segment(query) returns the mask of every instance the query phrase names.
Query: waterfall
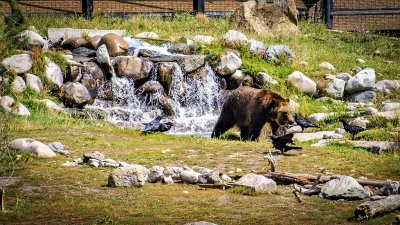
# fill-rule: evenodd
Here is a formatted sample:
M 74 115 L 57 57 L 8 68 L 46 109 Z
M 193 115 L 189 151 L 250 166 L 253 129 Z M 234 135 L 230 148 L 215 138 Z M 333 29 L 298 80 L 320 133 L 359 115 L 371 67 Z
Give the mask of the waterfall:
M 175 134 L 191 134 L 205 136 L 209 136 L 218 118 L 222 104 L 221 89 L 219 83 L 219 79 L 211 68 L 207 63 L 203 66 L 201 74 L 197 76 L 188 75 L 183 73 L 179 65 L 176 62 L 173 69 L 172 80 L 170 87 L 169 100 L 175 115 L 169 118 L 173 121 L 174 125 L 168 133 Z M 115 77 L 100 86 L 98 95 L 93 104 L 85 106 L 90 110 L 100 110 L 106 112 L 107 117 L 107 121 L 119 126 L 140 129 L 144 127 L 143 123 L 149 122 L 158 116 L 163 115 L 163 111 L 157 103 L 156 98 L 166 94 L 160 93 L 155 93 L 150 96 L 144 96 L 137 84 L 133 80 L 123 77 Z M 149 77 L 150 82 L 157 83 L 157 70 L 155 67 Z M 137 45 L 137 41 L 132 44 Z M 138 53 L 135 49 L 134 54 Z M 150 47 L 146 45 L 147 49 Z

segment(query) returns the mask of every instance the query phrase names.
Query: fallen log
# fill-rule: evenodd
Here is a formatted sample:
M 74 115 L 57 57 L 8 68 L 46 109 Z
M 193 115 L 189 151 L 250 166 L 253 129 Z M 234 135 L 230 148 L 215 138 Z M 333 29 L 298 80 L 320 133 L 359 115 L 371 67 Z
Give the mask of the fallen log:
M 301 185 L 312 184 L 317 180 L 322 183 L 325 183 L 333 179 L 337 178 L 338 175 L 329 176 L 325 175 L 317 176 L 316 175 L 304 174 L 286 173 L 282 172 L 272 172 L 270 173 L 260 173 L 260 174 L 265 176 L 274 180 L 279 184 L 291 184 L 296 183 Z M 387 185 L 393 181 L 386 181 L 371 179 L 354 179 L 361 185 L 367 185 L 379 187 L 383 187 Z
M 358 220 L 367 220 L 376 216 L 384 214 L 395 210 L 400 208 L 400 195 L 391 195 L 384 199 L 375 201 L 368 201 L 361 204 L 356 208 L 354 213 L 355 215 L 355 219 Z

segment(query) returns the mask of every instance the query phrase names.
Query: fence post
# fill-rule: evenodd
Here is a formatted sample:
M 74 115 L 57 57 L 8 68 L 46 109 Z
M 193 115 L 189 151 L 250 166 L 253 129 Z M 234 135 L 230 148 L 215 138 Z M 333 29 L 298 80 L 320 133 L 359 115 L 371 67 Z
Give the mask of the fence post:
M 193 0 L 193 10 L 194 14 L 201 13 L 203 13 L 204 15 L 205 11 L 204 4 L 204 0 Z
M 85 18 L 89 19 L 92 18 L 93 14 L 94 7 L 93 0 L 82 0 L 82 12 Z
M 327 0 L 326 9 L 326 23 L 329 29 L 332 29 L 333 27 L 333 20 L 332 15 L 333 5 L 333 1 L 331 0 Z

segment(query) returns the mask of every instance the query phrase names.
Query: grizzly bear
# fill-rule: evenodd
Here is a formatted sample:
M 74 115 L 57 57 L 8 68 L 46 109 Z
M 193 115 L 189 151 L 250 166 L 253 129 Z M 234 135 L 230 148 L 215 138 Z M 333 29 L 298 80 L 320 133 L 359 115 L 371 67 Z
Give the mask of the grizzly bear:
M 289 104 L 289 100 L 282 97 L 278 94 L 270 90 L 264 89 L 257 89 L 245 86 L 242 86 L 230 92 L 225 101 L 220 116 L 213 130 L 211 137 L 213 138 L 217 138 L 235 125 L 240 128 L 241 133 L 240 135 L 242 140 L 249 140 L 253 141 L 258 139 L 263 126 L 268 122 L 271 126 L 273 135 L 276 134 L 280 126 L 294 123 L 291 107 Z

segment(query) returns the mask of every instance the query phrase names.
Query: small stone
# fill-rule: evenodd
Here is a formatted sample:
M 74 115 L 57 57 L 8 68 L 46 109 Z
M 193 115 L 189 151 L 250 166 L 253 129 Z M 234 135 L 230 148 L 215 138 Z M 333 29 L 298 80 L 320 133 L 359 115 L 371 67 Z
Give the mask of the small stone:
M 312 80 L 308 77 L 306 76 L 302 73 L 298 71 L 296 71 L 294 72 L 288 76 L 288 81 L 294 86 L 300 90 L 298 91 L 300 91 L 306 94 L 313 95 L 317 94 L 317 84 Z
M 140 38 L 151 38 L 156 39 L 160 37 L 154 32 L 143 32 L 141 33 L 140 33 L 136 35 L 135 36 L 135 37 Z
M 185 190 L 182 192 L 185 194 L 189 194 L 189 191 Z
M 62 166 L 67 167 L 73 167 L 78 165 L 78 164 L 74 162 L 66 161 L 66 162 L 62 164 Z
M 161 151 L 162 154 L 168 153 L 172 151 L 170 148 L 168 148 Z
M 23 138 L 19 139 L 15 139 L 7 146 L 11 149 L 25 151 L 34 155 L 36 155 L 40 157 L 53 157 L 57 155 L 48 147 L 48 146 L 41 142 L 28 138 Z
M 334 71 L 336 70 L 335 68 L 331 63 L 327 62 L 324 62 L 318 65 L 320 66 L 318 67 L 323 68 Z
M 250 173 L 243 176 L 238 180 L 237 184 L 239 184 L 252 189 L 252 190 L 259 191 L 266 191 L 270 192 L 276 190 L 277 188 L 276 182 L 271 179 L 267 178 L 264 176 Z
M 197 35 L 193 37 L 193 41 L 196 42 L 203 44 L 207 44 L 208 45 L 212 43 L 215 39 L 216 38 L 209 36 Z
M 91 159 L 95 159 L 99 161 L 103 161 L 101 160 L 105 159 L 105 155 L 97 151 L 89 153 L 85 153 L 83 156 L 83 162 L 85 163 L 89 163 L 87 162 Z
M 343 135 L 346 133 L 346 130 L 342 128 L 336 128 L 335 131 L 335 133 Z
M 342 134 L 334 133 L 328 133 L 330 134 L 325 134 L 323 135 L 323 139 L 342 139 L 343 137 L 343 135 Z
M 69 155 L 69 151 L 65 150 L 64 149 L 64 145 L 63 147 L 62 143 L 58 142 L 53 142 L 46 145 L 53 151 L 57 153 L 59 153 L 63 155 Z
M 94 167 L 99 167 L 100 165 L 100 161 L 96 159 L 92 158 L 88 160 L 88 165 Z
M 29 54 L 18 54 L 6 58 L 2 60 L 2 65 L 8 70 L 13 71 L 17 74 L 22 74 L 27 72 L 32 68 L 33 64 L 32 60 Z
M 17 93 L 21 93 L 25 88 L 26 86 L 25 82 L 22 77 L 18 76 L 17 75 L 11 86 L 13 92 Z
M 222 38 L 226 45 L 230 46 L 231 47 L 237 47 L 244 44 L 247 44 L 248 40 L 248 39 L 245 35 L 240 32 L 233 30 L 229 30 L 228 32 L 224 34 Z
M 229 176 L 225 174 L 222 174 L 220 177 L 221 180 L 225 182 L 232 182 L 232 178 Z
M 182 181 L 183 182 L 191 184 L 196 184 L 198 181 L 201 174 L 194 171 L 187 170 L 180 172 L 180 178 Z
M 307 67 L 309 65 L 308 62 L 304 61 L 301 61 L 299 64 L 305 67 Z
M 174 182 L 172 176 L 164 176 L 162 180 L 162 183 L 165 184 L 173 184 Z
M 366 61 L 360 58 L 359 57 L 356 61 L 359 63 L 360 63 L 364 64 L 365 62 Z
M 377 111 L 378 113 L 378 109 L 377 109 L 373 107 L 369 107 L 367 108 L 366 108 L 364 112 L 367 114 L 372 115 L 376 113 Z
M 162 181 L 164 177 L 163 170 L 164 172 L 164 167 L 158 166 L 152 166 L 154 167 L 150 168 L 150 172 L 148 176 L 147 181 L 153 183 L 160 181 Z
M 130 165 L 132 166 L 125 167 L 121 167 L 117 168 L 112 171 L 111 172 L 108 179 L 108 186 L 115 187 L 123 186 L 128 187 L 140 187 L 144 186 L 145 182 L 147 179 L 149 172 L 149 171 L 146 167 L 139 165 Z

